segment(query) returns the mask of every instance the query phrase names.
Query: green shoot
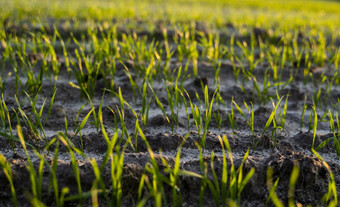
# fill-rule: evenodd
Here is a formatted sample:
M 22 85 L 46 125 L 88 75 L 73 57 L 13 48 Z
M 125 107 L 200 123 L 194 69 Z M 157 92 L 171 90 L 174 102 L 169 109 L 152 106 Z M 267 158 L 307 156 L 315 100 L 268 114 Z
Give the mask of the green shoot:
M 15 190 L 13 181 L 13 177 L 11 167 L 9 163 L 6 159 L 1 153 L 0 155 L 0 166 L 2 169 L 10 185 L 11 192 L 12 196 L 13 205 L 16 207 L 18 206 L 17 202 L 17 198 Z

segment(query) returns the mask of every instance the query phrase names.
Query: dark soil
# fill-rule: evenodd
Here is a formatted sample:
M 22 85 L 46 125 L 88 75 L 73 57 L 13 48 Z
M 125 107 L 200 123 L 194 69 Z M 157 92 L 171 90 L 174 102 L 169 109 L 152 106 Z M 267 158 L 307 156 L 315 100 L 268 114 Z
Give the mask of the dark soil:
M 290 174 L 295 163 L 301 168 L 295 191 L 295 199 L 296 203 L 317 205 L 322 197 L 327 191 L 330 177 L 327 168 L 311 152 L 313 133 L 308 127 L 309 114 L 311 110 L 312 84 L 303 85 L 301 77 L 297 73 L 296 81 L 278 92 L 281 96 L 289 94 L 288 108 L 285 127 L 282 131 L 278 130 L 276 140 L 272 135 L 273 126 L 261 137 L 262 131 L 273 108 L 270 101 L 262 105 L 255 104 L 255 141 L 261 140 L 253 152 L 252 149 L 252 138 L 250 129 L 241 115 L 234 109 L 237 130 L 232 130 L 228 117 L 232 97 L 241 107 L 244 101 L 258 103 L 256 92 L 250 82 L 246 82 L 243 91 L 240 87 L 240 82 L 234 80 L 232 64 L 227 61 L 222 63 L 220 75 L 221 95 L 228 107 L 219 109 L 223 119 L 220 131 L 217 122 L 213 116 L 207 136 L 204 152 L 204 161 L 210 162 L 211 151 L 215 151 L 214 168 L 218 178 L 222 178 L 222 150 L 218 136 L 226 135 L 230 143 L 236 169 L 241 164 L 241 160 L 248 149 L 251 151 L 244 165 L 244 176 L 251 168 L 255 168 L 255 174 L 246 186 L 241 196 L 242 206 L 264 206 L 269 193 L 267 186 L 267 168 L 272 167 L 274 171 L 273 180 L 280 179 L 276 192 L 280 199 L 287 205 Z M 57 93 L 51 113 L 44 127 L 48 141 L 56 136 L 59 131 L 64 131 L 65 114 L 68 122 L 68 137 L 76 147 L 83 150 L 85 154 L 96 159 L 100 165 L 107 148 L 102 132 L 90 124 L 86 124 L 80 136 L 74 133 L 75 122 L 78 111 L 85 101 L 81 91 L 71 86 L 68 82 L 78 83 L 75 78 L 69 78 L 66 68 L 62 66 L 57 85 Z M 201 174 L 199 156 L 199 151 L 195 143 L 199 143 L 199 137 L 193 122 L 190 107 L 188 110 L 191 116 L 189 130 L 187 124 L 187 119 L 184 107 L 179 110 L 179 122 L 173 131 L 154 100 L 151 100 L 148 124 L 144 131 L 147 139 L 156 155 L 156 159 L 161 169 L 166 168 L 160 158 L 161 154 L 170 166 L 174 164 L 177 150 L 189 132 L 189 134 L 183 146 L 181 156 L 181 168 Z M 140 178 L 150 160 L 146 145 L 138 135 L 137 152 L 128 146 L 125 152 L 122 185 L 123 192 L 122 201 L 123 206 L 136 205 Z M 15 142 L 14 150 L 7 138 L 0 136 L 0 153 L 6 157 L 12 166 L 14 184 L 18 197 L 19 206 L 29 206 L 27 195 L 31 188 L 31 184 L 26 166 L 27 160 L 19 142 Z M 196 92 L 203 101 L 202 85 L 207 85 L 211 93 L 215 90 L 214 79 L 214 71 L 212 65 L 201 60 L 198 64 L 199 77 L 191 77 L 184 81 L 184 86 L 194 103 L 198 104 Z M 68 187 L 71 195 L 77 194 L 78 190 L 67 147 L 60 143 L 57 175 L 59 188 Z M 121 87 L 124 99 L 128 101 L 137 113 L 141 110 L 142 95 L 137 92 L 135 99 L 129 80 L 121 64 L 117 61 L 117 71 L 114 81 L 114 91 Z M 201 181 L 193 177 L 180 176 L 179 181 L 184 206 L 198 206 Z M 119 120 L 108 107 L 117 113 L 117 107 L 120 108 L 119 100 L 112 94 L 106 93 L 103 103 L 103 116 L 104 124 L 112 137 L 116 117 L 118 128 L 121 128 Z M 318 151 L 334 172 L 337 188 L 340 183 L 340 162 L 337 158 L 332 139 L 328 144 Z M 77 155 L 83 193 L 91 189 L 95 177 L 90 163 Z M 24 136 L 27 142 L 41 151 L 48 162 L 52 162 L 55 143 L 48 151 L 42 152 L 46 142 L 37 138 L 27 126 L 23 126 Z M 50 183 L 51 173 L 46 166 L 43 173 L 42 200 L 49 206 L 55 205 L 53 191 Z M 11 206 L 11 196 L 9 184 L 3 171 L 0 171 L 0 206 Z M 6 88 L 4 95 L 8 108 L 17 108 L 14 96 L 15 77 L 9 77 L 6 81 Z M 54 83 L 47 78 L 44 82 L 38 102 L 38 111 L 44 99 L 48 98 L 43 115 L 44 121 Z M 318 131 L 315 142 L 315 146 L 332 137 L 327 121 L 318 124 Z M 155 79 L 153 84 L 154 90 L 170 115 L 165 88 L 162 81 Z M 99 76 L 93 101 L 96 109 L 98 109 L 107 77 Z M 125 121 L 130 134 L 134 138 L 135 118 L 131 110 L 125 107 Z M 330 106 L 337 101 L 340 91 L 332 88 L 332 97 L 328 97 L 326 106 Z M 305 95 L 308 97 L 303 129 L 300 131 L 301 114 Z M 111 182 L 110 165 L 107 165 L 102 174 L 108 188 Z M 256 76 L 261 83 L 266 67 L 259 65 L 256 69 Z M 215 205 L 208 189 L 204 199 L 204 206 Z M 37 170 L 40 161 L 29 146 L 30 155 Z M 78 124 L 90 110 L 90 106 L 86 104 L 78 119 Z M 31 108 L 28 101 L 22 108 L 25 113 L 30 114 Z M 258 37 L 269 35 L 264 31 L 255 28 L 255 32 Z M 76 206 L 78 202 L 65 202 L 65 206 Z M 135 64 L 126 64 L 130 71 L 134 71 Z M 173 70 L 179 63 L 175 60 L 170 63 Z M 140 86 L 143 80 L 136 75 L 135 80 Z M 274 89 L 269 89 L 269 96 L 276 96 Z M 91 205 L 91 198 L 82 203 L 86 206 Z M 166 195 L 171 195 L 170 187 L 165 187 Z M 126 141 L 125 136 L 120 143 L 123 148 Z M 106 206 L 104 198 L 100 197 L 102 206 Z M 18 124 L 14 117 L 12 126 Z M 228 157 L 228 166 L 231 167 L 231 161 Z M 6 67 L 7 72 L 11 71 L 11 67 Z M 213 179 L 212 174 L 208 173 L 209 178 Z M 31 54 L 31 58 L 39 58 Z M 325 67 L 320 70 L 329 70 Z M 89 122 L 93 121 L 91 115 Z M 20 123 L 24 125 L 23 118 Z

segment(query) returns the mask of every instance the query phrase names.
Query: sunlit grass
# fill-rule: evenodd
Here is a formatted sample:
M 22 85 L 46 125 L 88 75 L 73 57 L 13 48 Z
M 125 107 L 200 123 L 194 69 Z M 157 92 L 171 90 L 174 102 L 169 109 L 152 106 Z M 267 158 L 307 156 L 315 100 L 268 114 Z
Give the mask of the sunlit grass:
M 132 0 L 122 1 L 62 0 L 48 1 L 0 0 L 0 107 L 0 135 L 8 140 L 13 152 L 23 150 L 31 187 L 24 195 L 33 206 L 44 206 L 43 178 L 46 170 L 50 173 L 52 203 L 59 207 L 70 201 L 83 205 L 91 198 L 93 205 L 121 206 L 123 198 L 123 188 L 124 158 L 128 152 L 140 153 L 142 143 L 149 157 L 139 182 L 136 206 L 151 205 L 157 206 L 168 205 L 183 206 L 181 179 L 187 177 L 198 179 L 200 183 L 197 205 L 203 206 L 209 189 L 216 206 L 241 206 L 243 201 L 241 196 L 248 183 L 257 172 L 251 167 L 244 176 L 244 168 L 249 158 L 264 147 L 261 142 L 271 135 L 272 149 L 277 150 L 279 134 L 285 136 L 289 111 L 291 106 L 288 90 L 303 82 L 303 87 L 312 91 L 295 104 L 299 118 L 300 132 L 306 129 L 304 120 L 308 119 L 308 132 L 312 131 L 311 151 L 327 169 L 330 176 L 328 191 L 319 202 L 334 206 L 338 205 L 336 184 L 331 168 L 317 152 L 333 141 L 336 157 L 340 156 L 339 128 L 339 102 L 332 97 L 332 90 L 340 85 L 340 49 L 336 46 L 340 33 L 340 4 L 333 1 L 274 1 L 254 0 L 238 1 L 206 0 L 142 1 Z M 173 164 L 166 160 L 163 152 L 154 150 L 148 139 L 151 113 L 159 109 L 164 121 L 161 128 L 174 134 L 183 133 L 184 138 L 176 150 Z M 59 97 L 58 85 L 62 75 L 68 76 L 65 84 L 81 94 L 74 115 L 63 111 L 64 128 L 51 137 L 47 135 L 46 128 L 53 117 L 52 111 Z M 61 187 L 58 181 L 58 162 L 61 146 L 66 148 L 78 192 L 71 192 L 68 187 Z M 101 160 L 89 157 L 82 134 L 88 127 L 95 130 L 96 135 L 108 146 Z M 200 172 L 194 172 L 182 169 L 182 151 L 189 137 L 193 138 Z M 238 166 L 225 133 L 236 135 L 251 132 L 251 141 L 246 146 Z M 0 173 L 4 173 L 9 183 L 8 190 L 11 194 L 14 206 L 18 205 L 18 197 L 15 186 L 12 165 L 4 155 L 0 154 Z M 267 184 L 268 192 L 266 204 L 271 200 L 277 207 L 284 205 L 277 194 L 279 179 L 273 181 L 273 169 L 267 168 Z M 90 191 L 84 191 L 78 156 L 91 166 L 94 177 Z M 295 206 L 295 190 L 298 184 L 300 168 L 294 164 L 289 182 L 288 193 L 288 206 Z M 241 89 L 241 101 L 233 94 L 225 94 L 223 90 L 229 86 L 223 78 L 229 66 L 232 73 L 230 82 Z M 327 120 L 332 136 L 316 145 L 319 134 L 318 128 Z M 258 116 L 254 112 L 262 107 L 272 110 L 261 127 L 257 127 Z M 211 134 L 215 131 L 221 145 L 208 152 L 206 146 Z M 210 68 L 212 76 L 204 82 L 203 64 Z M 108 109 L 113 117 L 110 123 L 106 123 L 104 109 Z M 110 181 L 104 180 L 104 169 L 110 165 Z M 222 158 L 222 170 L 217 169 L 213 162 Z M 121 86 L 116 77 L 120 72 L 126 81 Z M 44 88 L 47 83 L 53 86 L 48 97 Z M 331 76 L 326 72 L 316 74 L 319 68 L 331 70 Z M 9 87 L 13 87 L 13 97 L 8 97 Z M 79 136 L 80 148 L 73 143 Z M 52 164 L 45 157 L 52 153 Z M 185 123 L 183 128 L 181 121 L 183 117 Z

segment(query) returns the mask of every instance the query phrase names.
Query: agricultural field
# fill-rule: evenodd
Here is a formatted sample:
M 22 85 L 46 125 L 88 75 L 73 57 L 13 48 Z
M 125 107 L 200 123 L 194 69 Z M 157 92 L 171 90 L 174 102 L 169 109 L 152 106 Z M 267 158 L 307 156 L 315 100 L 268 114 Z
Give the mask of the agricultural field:
M 154 0 L 97 1 L 89 0 L 31 0 L 0 0 L 0 206 L 255 206 L 339 206 L 338 195 L 340 188 L 340 6 L 340 1 L 289 0 L 285 1 L 247 0 L 243 1 L 177 0 L 170 1 Z

